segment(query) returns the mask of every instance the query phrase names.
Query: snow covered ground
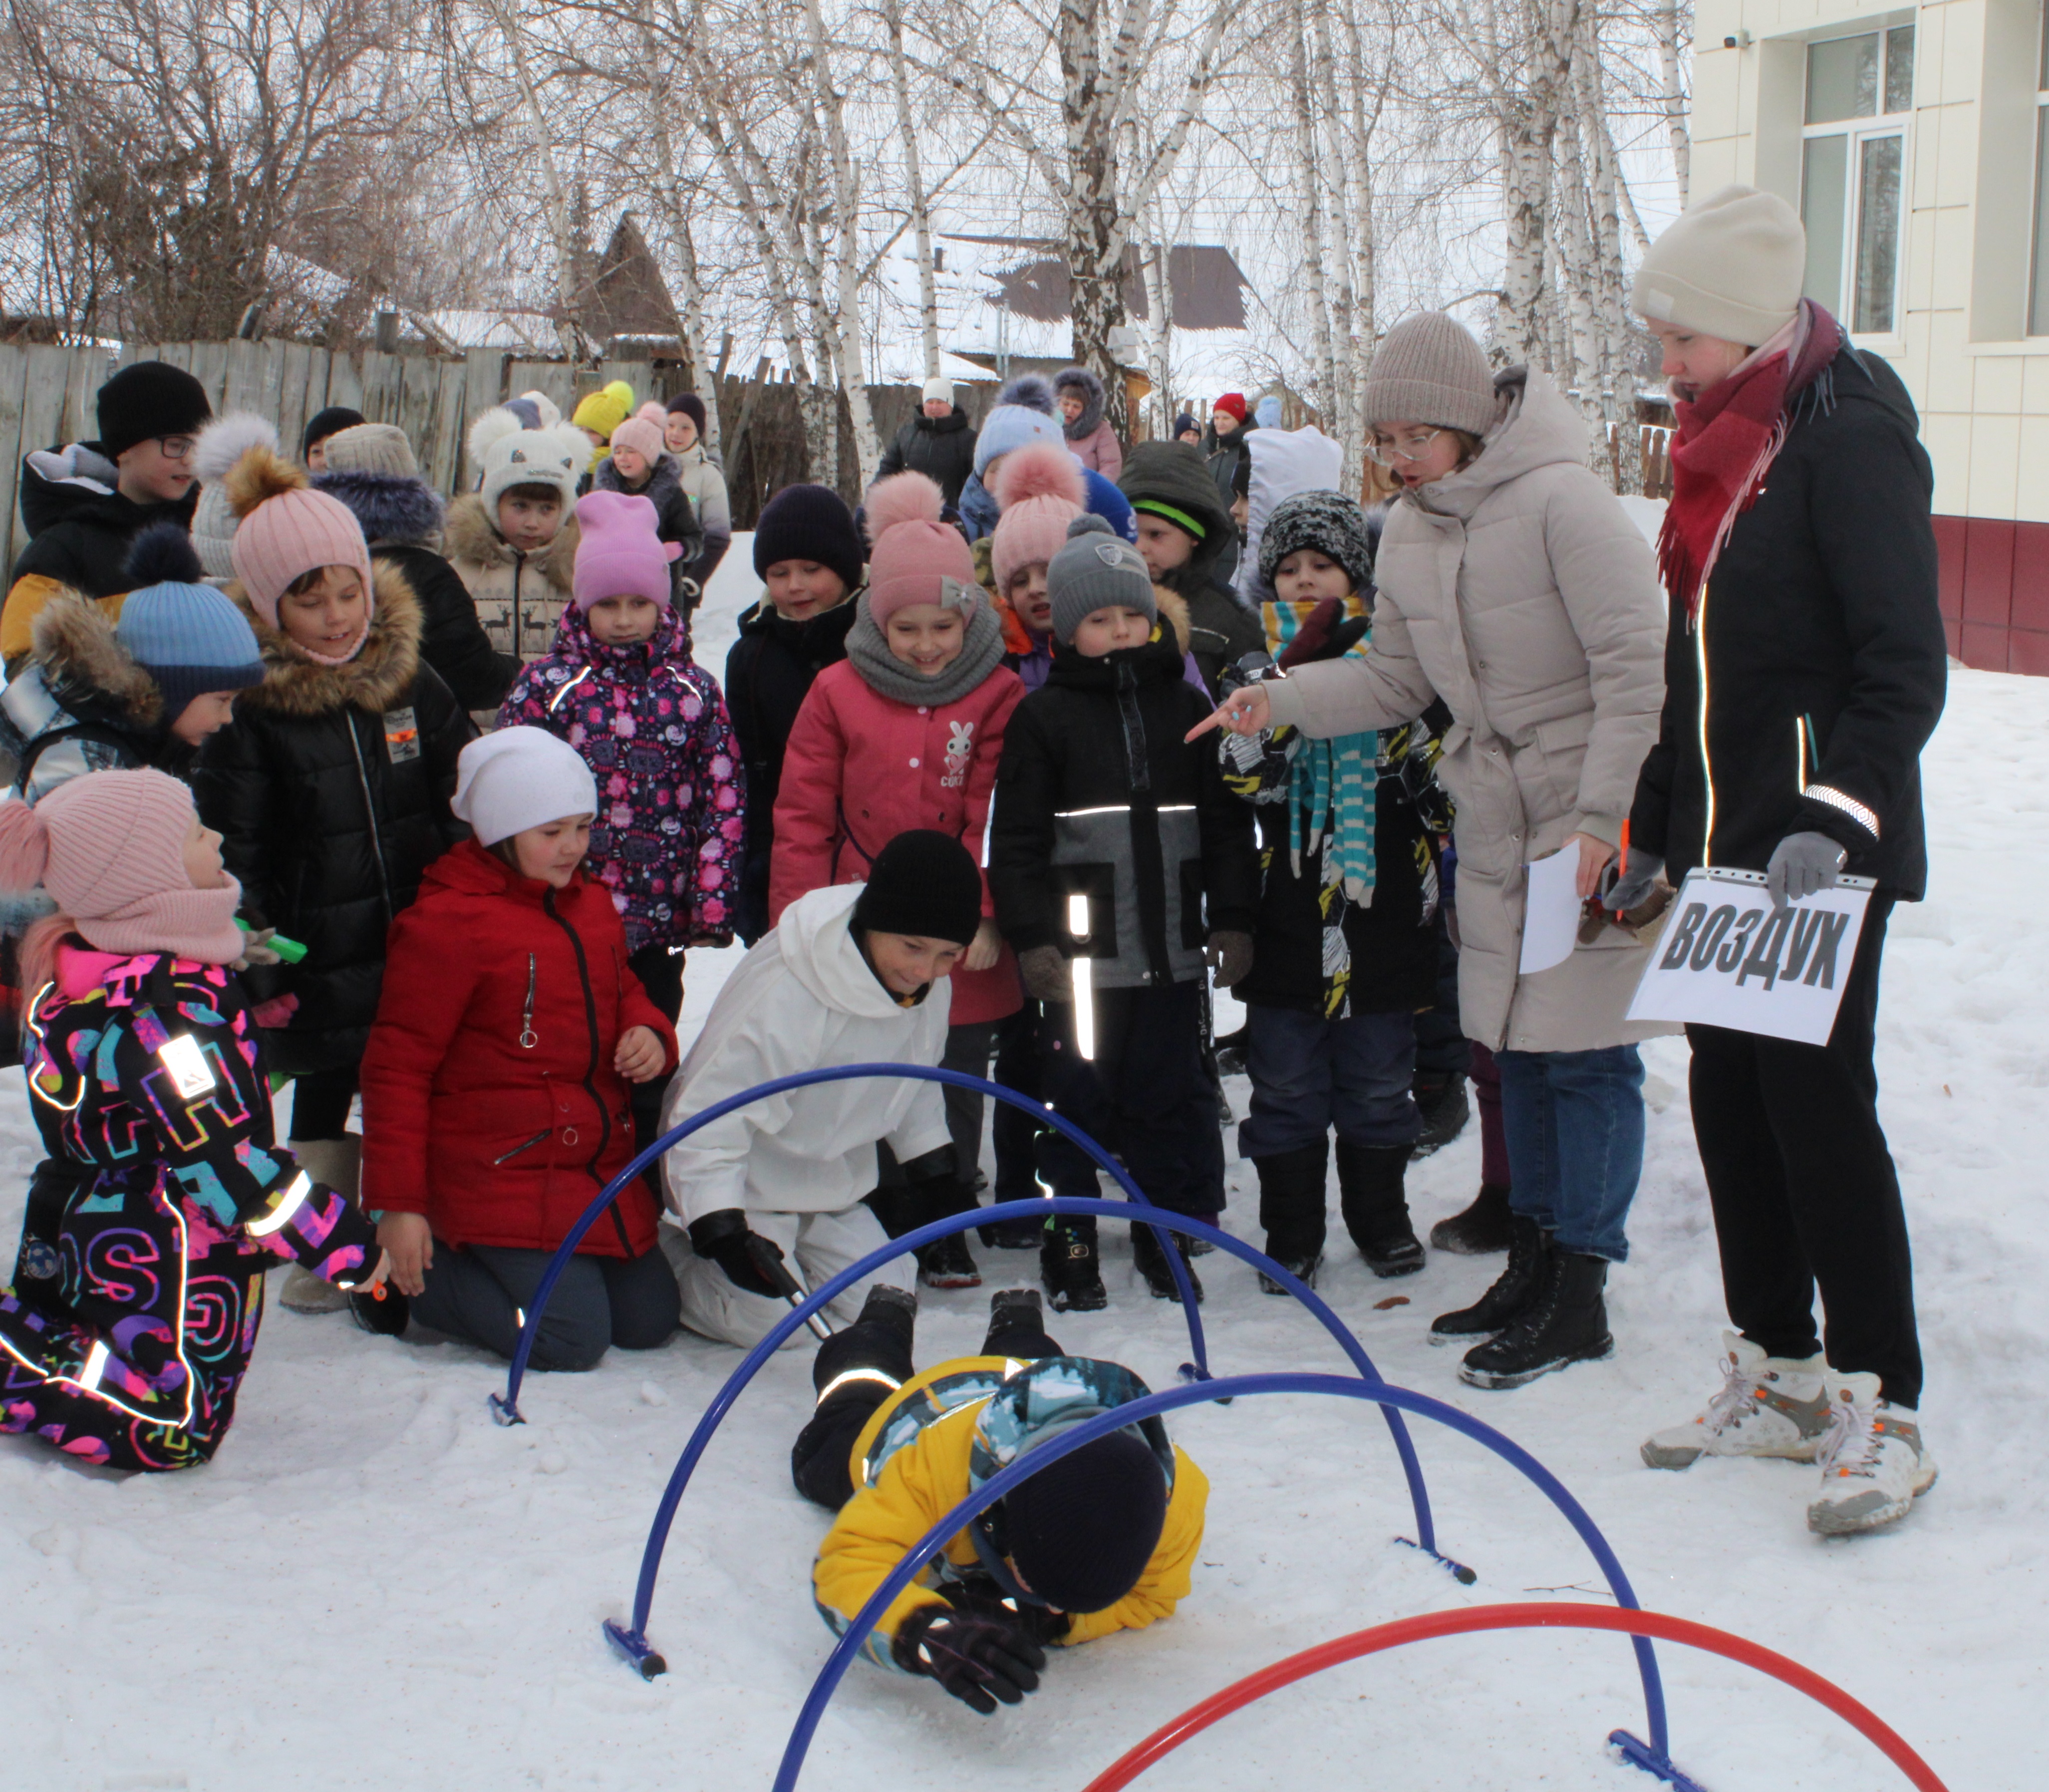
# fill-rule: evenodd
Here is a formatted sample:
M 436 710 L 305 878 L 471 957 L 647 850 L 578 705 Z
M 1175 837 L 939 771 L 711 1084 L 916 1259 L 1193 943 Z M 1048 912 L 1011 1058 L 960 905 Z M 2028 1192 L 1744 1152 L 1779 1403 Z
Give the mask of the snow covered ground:
M 484 1405 L 503 1366 L 458 1348 L 421 1350 L 274 1308 L 222 1455 L 197 1472 L 121 1480 L 0 1439 L 0 1740 L 6 1784 L 36 1792 L 273 1792 L 271 1789 L 764 1788 L 830 1639 L 811 1610 L 806 1578 L 822 1518 L 789 1488 L 787 1448 L 809 1405 L 807 1351 L 772 1363 L 717 1440 L 680 1512 L 650 1628 L 673 1671 L 643 1685 L 604 1646 L 599 1623 L 627 1612 L 647 1525 L 676 1452 L 737 1357 L 689 1335 L 584 1375 L 530 1380 L 523 1429 L 498 1429 Z M 1705 1196 L 1686 1114 L 1683 1043 L 1654 1046 L 1651 1141 L 1631 1265 L 1611 1285 L 1618 1357 L 1508 1394 L 1468 1390 L 1422 1337 L 1430 1315 L 1474 1296 L 1496 1263 L 1435 1256 L 1421 1276 L 1386 1285 L 1341 1250 L 1324 1290 L 1393 1380 L 1457 1403 L 1535 1451 L 1604 1526 L 1647 1605 L 1741 1632 L 1834 1678 L 1894 1723 L 1959 1792 L 2039 1786 L 2049 1556 L 2042 1439 L 2049 1436 L 2045 990 L 2049 989 L 2049 682 L 1959 671 L 1927 767 L 1934 889 L 1895 919 L 1880 1033 L 1884 1110 L 1912 1212 L 1930 1372 L 1925 1421 L 1943 1480 L 1891 1534 L 1823 1543 L 1802 1527 L 1812 1471 L 1770 1464 L 1706 1464 L 1682 1476 L 1643 1470 L 1635 1446 L 1710 1391 L 1721 1311 Z M 1479 1571 L 1469 1589 L 1391 1539 L 1412 1526 L 1381 1421 L 1359 1403 L 1276 1397 L 1181 1413 L 1172 1429 L 1213 1479 L 1207 1539 L 1193 1595 L 1172 1622 L 1063 1656 L 1023 1710 L 983 1721 L 927 1685 L 857 1668 L 822 1724 L 805 1784 L 842 1792 L 1077 1788 L 1136 1739 L 1215 1688 L 1295 1650 L 1402 1613 L 1537 1596 L 1608 1603 L 1589 1557 L 1542 1499 L 1489 1454 L 1445 1431 L 1417 1427 L 1445 1547 Z M 1653 1783 L 1603 1751 L 1612 1728 L 1643 1728 L 1629 1650 L 1617 1637 L 1525 1633 L 1434 1642 L 1350 1666 L 1273 1697 L 1196 1740 L 1145 1782 L 1180 1787 L 1631 1788 Z M 1728 1662 L 1662 1650 L 1677 1759 L 1713 1792 L 1857 1792 L 1902 1783 L 1861 1739 L 1794 1693 Z M 1315 1324 L 1219 1256 L 1202 1261 L 1219 1371 L 1345 1366 Z M 1162 1387 L 1188 1353 L 1176 1309 L 1145 1297 L 1121 1238 L 1109 1245 L 1111 1309 L 1054 1325 L 1069 1349 L 1122 1360 Z M 10 1246 L 35 1141 L 17 1084 L 0 1097 L 0 1224 Z M 1413 1173 L 1416 1212 L 1426 1223 L 1463 1204 L 1478 1182 L 1472 1132 Z M 978 1343 L 986 1295 L 927 1293 L 920 1333 L 924 1360 Z M 715 589 L 700 656 L 721 670 L 733 615 L 753 590 L 743 537 Z M 692 954 L 686 1024 L 702 1017 L 736 954 Z M 1257 1238 L 1250 1166 L 1233 1164 L 1231 1225 Z M 990 1285 L 1032 1278 L 1030 1257 L 982 1252 Z

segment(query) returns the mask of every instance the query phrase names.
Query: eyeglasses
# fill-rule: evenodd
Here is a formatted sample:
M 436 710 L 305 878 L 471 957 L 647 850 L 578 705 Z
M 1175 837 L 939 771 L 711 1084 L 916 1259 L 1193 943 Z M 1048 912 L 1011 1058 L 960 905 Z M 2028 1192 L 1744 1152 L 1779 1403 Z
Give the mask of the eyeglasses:
M 1391 466 L 1399 461 L 1412 463 L 1424 459 L 1434 440 L 1445 431 L 1441 428 L 1433 428 L 1425 431 L 1413 432 L 1400 440 L 1385 442 L 1371 438 L 1366 445 L 1366 453 L 1378 465 Z
M 196 445 L 196 437 L 190 435 L 177 435 L 157 438 L 161 451 L 165 458 L 175 461 L 183 461 L 190 457 Z

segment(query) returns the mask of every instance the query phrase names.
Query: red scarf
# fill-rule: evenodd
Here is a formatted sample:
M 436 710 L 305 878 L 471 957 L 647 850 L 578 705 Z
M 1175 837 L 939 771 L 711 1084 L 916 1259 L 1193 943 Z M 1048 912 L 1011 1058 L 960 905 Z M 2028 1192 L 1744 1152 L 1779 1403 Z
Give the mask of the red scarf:
M 1756 501 L 1768 470 L 1787 437 L 1788 401 L 1809 386 L 1837 355 L 1843 340 L 1840 327 L 1825 309 L 1802 300 L 1808 328 L 1795 360 L 1792 349 L 1781 349 L 1726 377 L 1693 401 L 1674 403 L 1678 426 L 1669 449 L 1674 488 L 1658 538 L 1660 571 L 1669 592 L 1683 599 L 1689 625 L 1697 616 L 1702 592 L 1736 519 Z

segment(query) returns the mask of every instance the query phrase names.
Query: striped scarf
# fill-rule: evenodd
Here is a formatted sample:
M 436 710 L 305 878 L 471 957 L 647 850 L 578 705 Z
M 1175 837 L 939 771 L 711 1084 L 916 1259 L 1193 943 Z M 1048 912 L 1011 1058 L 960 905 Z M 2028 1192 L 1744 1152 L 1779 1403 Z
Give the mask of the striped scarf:
M 1289 800 L 1291 868 L 1299 877 L 1303 856 L 1325 845 L 1328 856 L 1325 871 L 1338 873 L 1348 901 L 1370 908 L 1376 878 L 1375 845 L 1380 737 L 1375 731 L 1325 740 L 1302 739 L 1292 764 Z M 1262 605 L 1269 651 L 1279 659 L 1318 605 L 1312 601 L 1276 601 Z M 1364 615 L 1366 607 L 1355 596 L 1343 605 L 1346 616 Z M 1365 655 L 1371 633 L 1347 651 L 1347 656 Z

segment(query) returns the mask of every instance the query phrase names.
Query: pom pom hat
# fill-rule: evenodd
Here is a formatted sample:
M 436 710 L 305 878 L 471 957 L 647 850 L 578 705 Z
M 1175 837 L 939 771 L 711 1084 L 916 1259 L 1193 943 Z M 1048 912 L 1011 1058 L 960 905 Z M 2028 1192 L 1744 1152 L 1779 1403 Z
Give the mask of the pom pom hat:
M 531 827 L 570 817 L 595 814 L 598 805 L 596 781 L 589 764 L 565 741 L 539 727 L 519 725 L 500 729 L 468 744 L 458 756 L 457 786 L 450 806 L 454 815 L 469 825 L 479 844 L 487 847 Z
M 624 447 L 639 453 L 651 468 L 666 450 L 661 426 L 637 416 L 624 422 L 612 433 L 612 446 L 615 453 Z
M 20 892 L 41 887 L 91 945 L 106 952 L 136 954 L 164 952 L 202 962 L 226 964 L 242 954 L 244 938 L 235 919 L 241 889 L 231 877 L 220 888 L 194 889 L 182 858 L 195 814 L 191 792 L 181 781 L 153 769 L 99 771 L 71 779 L 49 793 L 33 810 L 17 799 L 0 805 L 0 888 Z
M 991 461 L 1034 441 L 1042 441 L 1064 447 L 1065 439 L 1063 426 L 1037 407 L 1005 403 L 993 409 L 984 420 L 976 442 L 974 459 L 976 476 L 985 476 Z
M 1079 462 L 1065 447 L 1034 442 L 1011 453 L 997 472 L 995 493 L 1001 513 L 990 542 L 992 569 L 998 593 L 1007 593 L 1016 573 L 1036 563 L 1049 563 L 1066 541 L 1068 526 L 1086 508 L 1086 492 Z
M 256 637 L 239 609 L 225 593 L 200 582 L 200 566 L 192 545 L 175 524 L 165 523 L 143 530 L 131 548 L 127 569 L 132 585 L 115 625 L 115 637 L 154 680 L 162 697 L 164 720 L 174 721 L 194 698 L 207 693 L 239 691 L 262 682 L 266 672 Z
M 625 596 L 643 596 L 665 609 L 670 607 L 672 593 L 671 565 L 681 554 L 681 544 L 659 539 L 658 511 L 645 496 L 594 490 L 578 501 L 576 513 L 580 531 L 573 576 L 573 600 L 577 612 L 585 614 L 601 599 Z
M 223 582 L 235 577 L 231 548 L 238 520 L 224 484 L 229 469 L 250 448 L 261 446 L 277 453 L 280 446 L 277 430 L 268 420 L 251 413 L 231 413 L 208 423 L 199 434 L 190 464 L 202 487 L 192 520 L 192 539 L 206 577 Z
M 225 484 L 239 521 L 230 552 L 235 571 L 257 613 L 271 628 L 278 628 L 280 602 L 290 585 L 304 573 L 329 566 L 346 566 L 358 573 L 365 598 L 363 629 L 345 652 L 331 658 L 294 643 L 294 650 L 317 664 L 339 665 L 352 659 L 367 637 L 374 606 L 373 579 L 367 546 L 356 516 L 336 498 L 309 488 L 306 474 L 268 449 L 256 447 L 246 453 L 231 469 Z
M 608 441 L 614 430 L 632 414 L 636 402 L 631 387 L 623 381 L 614 381 L 581 400 L 573 413 L 572 422 L 577 427 L 590 430 Z
M 941 522 L 944 502 L 940 488 L 923 474 L 909 471 L 881 480 L 869 489 L 864 511 L 873 548 L 868 570 L 867 607 L 877 628 L 885 628 L 891 616 L 912 605 L 930 603 L 967 612 L 981 597 L 970 550 L 958 531 Z

